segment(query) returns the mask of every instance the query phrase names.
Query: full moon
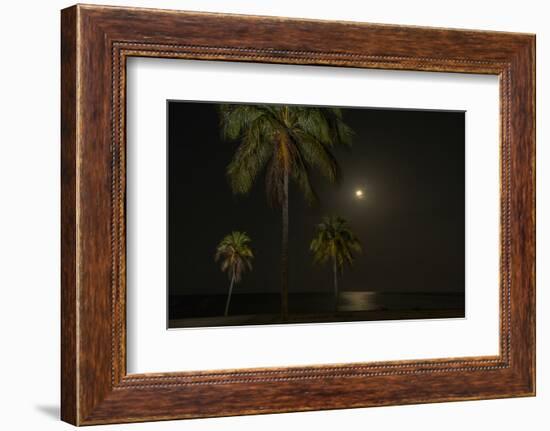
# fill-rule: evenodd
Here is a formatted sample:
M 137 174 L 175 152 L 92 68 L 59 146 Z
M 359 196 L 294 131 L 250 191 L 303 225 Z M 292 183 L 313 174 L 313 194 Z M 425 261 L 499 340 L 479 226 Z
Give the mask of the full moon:
M 362 199 L 364 195 L 364 193 L 362 189 L 358 189 L 355 191 L 355 195 L 358 199 Z

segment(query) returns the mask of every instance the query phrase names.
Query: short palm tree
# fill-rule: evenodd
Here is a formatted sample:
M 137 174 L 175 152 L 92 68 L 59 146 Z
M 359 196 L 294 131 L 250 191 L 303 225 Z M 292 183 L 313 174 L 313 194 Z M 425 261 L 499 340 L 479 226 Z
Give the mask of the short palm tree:
M 314 238 L 309 246 L 312 252 L 316 263 L 325 263 L 329 262 L 332 264 L 334 285 L 334 308 L 337 309 L 338 299 L 338 270 L 343 271 L 344 265 L 352 265 L 354 261 L 354 253 L 360 253 L 362 249 L 359 239 L 352 231 L 347 222 L 344 218 L 335 216 L 324 217 L 322 222 L 317 226 Z
M 224 317 L 228 315 L 229 306 L 234 283 L 240 283 L 243 273 L 252 269 L 252 261 L 254 257 L 250 244 L 250 237 L 244 232 L 234 231 L 225 236 L 216 248 L 215 257 L 216 262 L 221 261 L 221 270 L 227 273 L 230 280 L 229 290 L 224 313 Z
M 340 108 L 322 108 L 280 105 L 240 105 L 224 104 L 220 108 L 222 136 L 229 140 L 239 140 L 240 144 L 232 160 L 228 166 L 227 172 L 233 192 L 237 194 L 247 194 L 251 189 L 257 177 L 264 171 L 267 196 L 271 204 L 282 207 L 281 257 L 281 312 L 284 321 L 288 319 L 288 284 L 289 180 L 294 180 L 311 204 L 317 199 L 311 180 L 311 173 L 314 168 L 331 182 L 336 182 L 340 177 L 339 167 L 331 149 L 339 145 L 351 145 L 352 130 L 343 122 Z

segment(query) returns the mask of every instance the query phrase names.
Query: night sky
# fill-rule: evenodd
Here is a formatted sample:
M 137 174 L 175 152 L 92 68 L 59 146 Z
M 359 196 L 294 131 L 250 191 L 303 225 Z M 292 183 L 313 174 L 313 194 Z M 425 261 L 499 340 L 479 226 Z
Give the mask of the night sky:
M 314 175 L 314 183 L 321 202 L 316 206 L 308 207 L 299 189 L 291 183 L 289 208 L 290 292 L 330 292 L 332 288 L 332 268 L 313 264 L 309 246 L 316 225 L 324 215 L 338 215 L 345 218 L 362 243 L 364 253 L 357 256 L 354 267 L 345 269 L 340 284 L 341 291 L 416 292 L 464 292 L 465 274 L 465 116 L 464 112 L 344 108 L 343 119 L 354 131 L 353 148 L 334 150 L 344 177 L 339 185 L 330 184 L 323 178 Z M 280 252 L 281 210 L 269 206 L 265 193 L 264 176 L 259 177 L 249 196 L 233 196 L 225 172 L 239 142 L 225 142 L 220 138 L 218 113 L 215 103 L 168 101 L 168 268 L 169 294 L 226 294 L 229 281 L 214 260 L 215 247 L 224 236 L 234 230 L 246 231 L 251 238 L 255 255 L 253 272 L 246 273 L 236 291 L 243 293 L 280 292 Z M 365 192 L 361 201 L 354 196 L 358 187 Z

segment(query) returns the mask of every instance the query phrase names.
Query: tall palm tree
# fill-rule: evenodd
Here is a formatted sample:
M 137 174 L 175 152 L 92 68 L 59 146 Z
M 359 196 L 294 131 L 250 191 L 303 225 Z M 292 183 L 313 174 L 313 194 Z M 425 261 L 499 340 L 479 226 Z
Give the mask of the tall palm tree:
M 339 167 L 331 150 L 337 145 L 351 145 L 352 130 L 343 122 L 340 108 L 322 108 L 280 105 L 235 105 L 227 104 L 220 107 L 222 137 L 229 140 L 239 140 L 240 144 L 232 160 L 228 166 L 227 172 L 233 192 L 237 194 L 247 194 L 251 189 L 257 176 L 265 172 L 266 191 L 270 204 L 282 208 L 281 253 L 281 311 L 283 320 L 288 320 L 288 277 L 289 181 L 294 180 L 309 203 L 315 202 L 317 198 L 311 180 L 311 173 L 314 168 L 331 182 L 336 182 L 340 177 Z
M 252 269 L 252 261 L 254 257 L 252 250 L 249 244 L 251 240 L 245 232 L 234 231 L 224 237 L 217 247 L 215 254 L 215 261 L 221 261 L 221 270 L 227 273 L 230 280 L 230 284 L 224 313 L 224 317 L 228 315 L 229 305 L 234 284 L 240 282 L 244 272 Z
M 320 263 L 332 262 L 334 282 L 334 309 L 337 310 L 338 298 L 338 269 L 342 273 L 345 264 L 351 266 L 354 261 L 354 253 L 360 253 L 362 249 L 360 242 L 356 235 L 353 233 L 346 220 L 341 217 L 335 216 L 324 217 L 322 222 L 317 225 L 315 236 L 310 245 L 310 249 L 313 253 L 315 262 Z

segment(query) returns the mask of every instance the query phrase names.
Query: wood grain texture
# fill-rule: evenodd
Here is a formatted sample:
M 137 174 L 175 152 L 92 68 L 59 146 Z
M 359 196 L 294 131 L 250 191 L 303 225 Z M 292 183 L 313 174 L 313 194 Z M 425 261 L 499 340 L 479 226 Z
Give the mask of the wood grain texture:
M 534 85 L 535 39 L 533 35 L 230 15 L 78 5 L 62 11 L 62 419 L 75 425 L 372 406 L 535 395 L 535 198 Z M 501 134 L 501 209 L 500 354 L 495 357 L 442 358 L 429 360 L 280 368 L 126 375 L 125 326 L 126 270 L 125 251 L 126 58 L 138 56 L 214 60 L 493 74 L 500 76 Z
M 78 399 L 77 390 L 77 324 L 76 269 L 76 118 L 76 66 L 77 62 L 76 41 L 76 9 L 72 8 L 62 14 L 61 29 L 61 177 L 61 253 L 62 257 L 61 276 L 61 312 L 62 316 L 61 325 L 61 416 L 63 420 L 72 423 L 77 422 Z

